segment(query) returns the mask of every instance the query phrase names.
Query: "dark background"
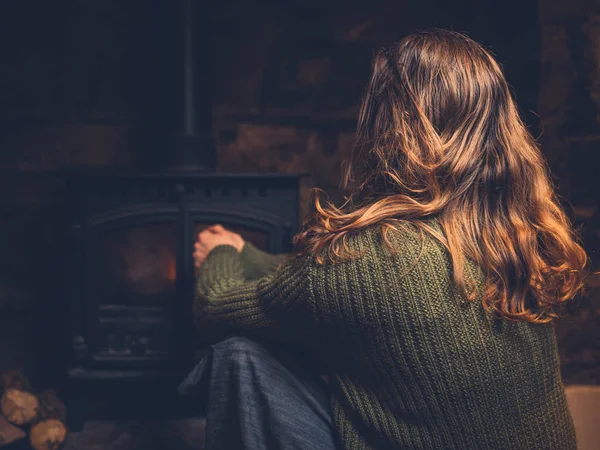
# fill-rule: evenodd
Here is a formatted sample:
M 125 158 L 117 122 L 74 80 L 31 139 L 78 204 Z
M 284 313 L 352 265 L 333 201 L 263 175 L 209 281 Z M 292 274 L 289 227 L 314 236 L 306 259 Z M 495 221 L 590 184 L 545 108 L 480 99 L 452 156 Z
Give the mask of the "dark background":
M 435 26 L 464 31 L 490 49 L 502 63 L 528 126 L 541 143 L 568 211 L 581 227 L 593 263 L 600 238 L 598 214 L 598 165 L 600 158 L 600 3 L 594 0 L 507 0 L 502 2 L 479 0 L 363 1 L 313 0 L 215 0 L 200 33 L 199 80 L 209 96 L 203 112 L 212 115 L 211 127 L 221 171 L 310 172 L 303 185 L 302 208 L 307 206 L 309 187 L 318 186 L 336 195 L 341 159 L 352 145 L 359 102 L 369 74 L 373 49 L 395 42 L 413 30 Z M 161 169 L 161 157 L 168 149 L 162 131 L 171 120 L 169 104 L 176 88 L 169 80 L 172 47 L 162 30 L 165 0 L 5 0 L 0 3 L 0 369 L 23 368 L 41 387 L 54 381 L 45 375 L 56 359 L 52 353 L 68 348 L 48 345 L 54 337 L 40 335 L 39 320 L 56 321 L 64 314 L 52 294 L 60 272 L 55 263 L 63 245 L 54 225 L 60 221 L 61 169 L 72 166 L 117 166 L 140 170 Z M 596 384 L 600 381 L 600 307 L 599 282 L 591 277 L 587 296 L 577 300 L 578 307 L 557 324 L 565 382 Z

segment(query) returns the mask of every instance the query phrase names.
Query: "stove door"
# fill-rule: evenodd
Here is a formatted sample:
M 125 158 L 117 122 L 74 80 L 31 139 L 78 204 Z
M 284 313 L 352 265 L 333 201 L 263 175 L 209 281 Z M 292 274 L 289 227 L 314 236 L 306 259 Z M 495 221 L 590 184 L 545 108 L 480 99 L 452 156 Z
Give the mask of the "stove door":
M 88 346 L 92 366 L 106 368 L 124 368 L 161 367 L 178 360 L 181 349 L 181 337 L 176 323 L 180 313 L 178 289 L 178 262 L 180 258 L 181 221 L 177 209 L 160 213 L 153 209 L 146 214 L 142 211 L 133 211 L 125 217 L 110 217 L 93 224 L 86 261 L 88 278 L 86 298 L 89 339 Z

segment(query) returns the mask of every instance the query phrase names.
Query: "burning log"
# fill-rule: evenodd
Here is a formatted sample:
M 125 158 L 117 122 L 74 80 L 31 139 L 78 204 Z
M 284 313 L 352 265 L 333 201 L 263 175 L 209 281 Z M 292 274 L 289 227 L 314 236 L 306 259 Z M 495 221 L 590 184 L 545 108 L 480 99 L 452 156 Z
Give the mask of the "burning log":
M 31 385 L 24 375 L 18 371 L 8 371 L 0 374 L 0 382 L 2 390 L 2 396 L 0 400 L 0 410 L 8 421 L 16 425 L 22 426 L 30 422 L 37 416 L 39 407 L 39 402 L 37 398 L 33 393 Z
M 17 441 L 26 437 L 26 433 L 20 428 L 10 423 L 5 417 L 0 415 L 0 448 L 7 446 Z
M 66 409 L 65 405 L 56 394 L 53 390 L 48 390 L 39 394 L 39 413 L 31 425 L 29 438 L 31 447 L 35 450 L 57 450 L 62 447 L 66 439 L 68 431 L 66 425 Z

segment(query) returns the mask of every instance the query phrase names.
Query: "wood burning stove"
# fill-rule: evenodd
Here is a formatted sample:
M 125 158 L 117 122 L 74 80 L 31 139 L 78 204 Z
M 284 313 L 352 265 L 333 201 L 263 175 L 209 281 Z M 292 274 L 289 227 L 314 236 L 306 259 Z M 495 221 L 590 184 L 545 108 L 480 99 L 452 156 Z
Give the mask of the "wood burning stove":
M 86 391 L 96 392 L 103 383 L 119 381 L 155 381 L 174 394 L 176 385 L 206 349 L 208 342 L 198 339 L 192 321 L 192 306 L 195 276 L 192 257 L 193 244 L 199 231 L 208 224 L 219 223 L 236 231 L 259 248 L 276 253 L 289 251 L 293 235 L 297 232 L 298 216 L 299 176 L 289 174 L 225 174 L 209 173 L 123 174 L 90 173 L 70 175 L 68 182 L 72 215 L 70 219 L 71 239 L 70 301 L 72 349 L 68 374 L 71 385 L 78 385 L 74 401 L 87 397 Z
M 132 407 L 136 418 L 156 408 L 170 415 L 182 412 L 175 388 L 209 344 L 196 338 L 192 318 L 194 275 L 192 252 L 197 233 L 205 226 L 218 222 L 236 231 L 259 248 L 275 253 L 288 251 L 298 225 L 299 176 L 291 174 L 224 174 L 215 172 L 216 154 L 210 134 L 209 70 L 207 49 L 210 36 L 208 2 L 201 0 L 176 0 L 153 3 L 150 27 L 161 44 L 149 48 L 163 49 L 149 56 L 153 63 L 147 95 L 148 105 L 142 128 L 151 145 L 143 150 L 153 170 L 134 173 L 74 172 L 67 177 L 70 233 L 70 258 L 71 352 L 68 374 L 69 421 L 72 429 L 80 426 L 89 409 L 99 402 L 109 403 L 114 414 Z

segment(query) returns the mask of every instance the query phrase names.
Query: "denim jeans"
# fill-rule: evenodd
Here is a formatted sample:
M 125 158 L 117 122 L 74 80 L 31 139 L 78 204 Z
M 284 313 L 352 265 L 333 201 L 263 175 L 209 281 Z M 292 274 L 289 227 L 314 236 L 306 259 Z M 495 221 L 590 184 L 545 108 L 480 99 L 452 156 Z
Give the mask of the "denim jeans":
M 327 386 L 323 380 L 278 344 L 264 342 L 252 337 L 234 336 L 212 346 L 209 353 L 188 376 L 180 386 L 180 393 L 207 395 L 206 430 L 206 450 L 265 449 L 283 449 L 330 450 L 335 449 Z

